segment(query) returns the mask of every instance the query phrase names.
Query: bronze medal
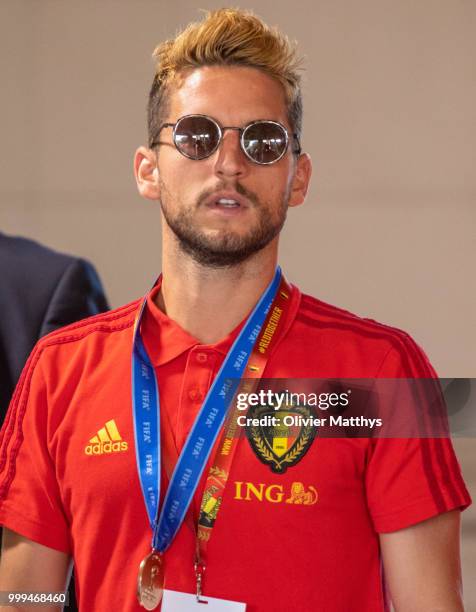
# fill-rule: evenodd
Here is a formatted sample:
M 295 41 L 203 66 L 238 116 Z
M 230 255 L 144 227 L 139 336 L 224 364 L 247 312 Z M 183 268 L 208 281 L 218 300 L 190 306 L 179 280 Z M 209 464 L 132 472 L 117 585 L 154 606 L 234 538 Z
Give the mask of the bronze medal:
M 137 591 L 138 600 L 141 606 L 148 610 L 155 610 L 159 605 L 163 596 L 164 580 L 164 567 L 163 558 L 160 552 L 156 550 L 152 550 L 142 561 L 139 568 Z

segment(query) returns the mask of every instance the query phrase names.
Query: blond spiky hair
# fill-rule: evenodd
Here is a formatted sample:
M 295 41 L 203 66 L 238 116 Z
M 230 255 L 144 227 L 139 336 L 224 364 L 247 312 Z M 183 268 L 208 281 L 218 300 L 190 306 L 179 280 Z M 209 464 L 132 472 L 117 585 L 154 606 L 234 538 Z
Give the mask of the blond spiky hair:
M 302 101 L 299 71 L 301 60 L 297 55 L 295 44 L 290 43 L 287 37 L 275 28 L 271 28 L 251 12 L 238 9 L 225 8 L 208 12 L 201 22 L 190 23 L 175 39 L 168 40 L 158 45 L 153 54 L 156 65 L 155 75 L 149 96 L 148 111 L 148 129 L 149 147 L 156 140 L 159 128 L 167 113 L 167 88 L 183 69 L 214 65 L 236 65 L 257 68 L 269 74 L 281 83 L 285 91 L 289 120 L 294 133 L 300 136 L 302 125 Z

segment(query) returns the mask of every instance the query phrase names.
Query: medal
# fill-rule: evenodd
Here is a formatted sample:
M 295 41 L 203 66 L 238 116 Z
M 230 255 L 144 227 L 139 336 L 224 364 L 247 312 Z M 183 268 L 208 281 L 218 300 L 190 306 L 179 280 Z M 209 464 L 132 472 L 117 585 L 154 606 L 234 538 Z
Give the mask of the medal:
M 137 588 L 137 595 L 140 605 L 147 610 L 153 610 L 157 608 L 162 600 L 164 584 L 164 568 L 162 555 L 157 550 L 152 550 L 140 563 Z

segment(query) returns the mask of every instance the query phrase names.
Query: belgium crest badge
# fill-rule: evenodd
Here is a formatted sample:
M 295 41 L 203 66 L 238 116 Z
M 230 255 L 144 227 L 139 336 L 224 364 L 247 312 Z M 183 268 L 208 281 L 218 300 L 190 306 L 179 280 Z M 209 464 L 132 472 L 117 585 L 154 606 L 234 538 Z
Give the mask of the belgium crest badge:
M 247 416 L 254 419 L 259 419 L 260 425 L 246 426 L 246 434 L 252 449 L 260 461 L 269 466 L 274 473 L 281 474 L 301 460 L 309 449 L 318 429 L 311 424 L 314 414 L 311 407 L 300 405 L 292 405 L 288 404 L 282 405 L 278 411 L 272 406 L 251 406 Z

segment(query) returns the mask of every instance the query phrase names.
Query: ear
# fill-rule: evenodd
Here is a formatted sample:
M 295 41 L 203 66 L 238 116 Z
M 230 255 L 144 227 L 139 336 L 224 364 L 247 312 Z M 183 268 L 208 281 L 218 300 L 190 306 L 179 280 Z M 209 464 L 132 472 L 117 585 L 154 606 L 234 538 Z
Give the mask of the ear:
M 312 173 L 312 164 L 310 156 L 306 153 L 302 153 L 299 157 L 296 163 L 297 165 L 291 187 L 291 193 L 289 202 L 289 206 L 298 206 L 304 202 Z
M 157 163 L 157 156 L 154 150 L 142 146 L 137 149 L 134 158 L 134 173 L 139 193 L 145 198 L 157 201 L 160 195 L 158 170 Z

